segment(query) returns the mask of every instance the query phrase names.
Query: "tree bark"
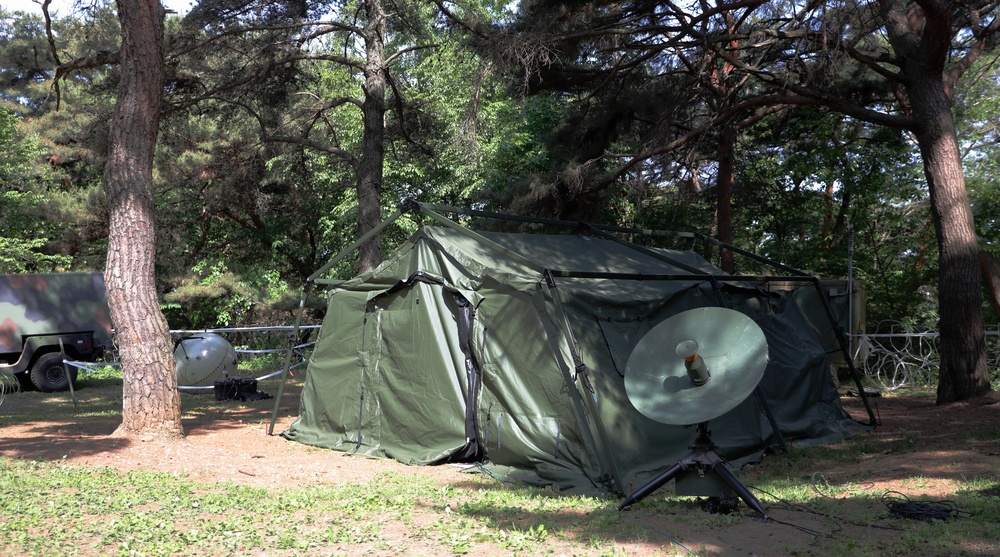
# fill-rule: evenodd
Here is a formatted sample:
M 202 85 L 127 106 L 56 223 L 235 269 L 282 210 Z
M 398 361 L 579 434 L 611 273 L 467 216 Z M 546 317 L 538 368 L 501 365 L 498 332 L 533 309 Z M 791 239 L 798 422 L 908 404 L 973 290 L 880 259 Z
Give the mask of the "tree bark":
M 926 174 L 930 189 L 931 208 L 939 252 L 939 282 L 938 286 L 941 366 L 939 371 L 938 404 L 946 403 L 981 395 L 990 390 L 989 373 L 986 361 L 985 332 L 982 311 L 982 286 L 979 265 L 978 244 L 964 182 L 956 137 L 953 128 L 950 133 L 935 124 L 928 124 L 923 128 L 931 128 L 917 132 L 917 139 L 924 157 Z M 933 116 L 921 117 L 915 109 L 919 120 L 944 124 L 946 129 L 951 123 L 951 110 L 935 110 Z
M 152 436 L 177 437 L 183 435 L 180 417 L 180 404 L 168 325 L 160 309 L 154 277 L 155 251 L 155 234 L 152 174 L 153 157 L 163 92 L 163 39 L 164 11 L 159 0 L 117 0 L 122 37 L 119 92 L 110 130 L 108 159 L 105 167 L 104 184 L 109 206 L 109 232 L 107 265 L 105 277 L 112 320 L 123 368 L 123 393 L 122 424 L 114 434 L 127 437 Z
M 939 254 L 939 281 L 938 288 L 940 331 L 940 363 L 937 402 L 943 404 L 982 395 L 991 390 L 986 356 L 985 333 L 982 311 L 982 285 L 979 266 L 978 241 L 966 189 L 951 104 L 946 88 L 944 71 L 952 35 L 951 3 L 943 0 L 925 0 L 920 7 L 896 0 L 881 0 L 888 37 L 901 64 L 905 87 L 916 124 L 914 131 L 924 163 Z
M 358 232 L 361 237 L 382 222 L 380 209 L 383 172 L 386 103 L 385 94 L 387 75 L 385 64 L 385 50 L 386 16 L 382 0 L 367 0 L 365 4 L 367 19 L 364 34 L 366 53 L 364 96 L 362 107 L 364 125 L 362 150 L 357 179 L 358 213 Z M 359 248 L 358 273 L 367 272 L 374 269 L 382 260 L 381 235 L 376 235 Z

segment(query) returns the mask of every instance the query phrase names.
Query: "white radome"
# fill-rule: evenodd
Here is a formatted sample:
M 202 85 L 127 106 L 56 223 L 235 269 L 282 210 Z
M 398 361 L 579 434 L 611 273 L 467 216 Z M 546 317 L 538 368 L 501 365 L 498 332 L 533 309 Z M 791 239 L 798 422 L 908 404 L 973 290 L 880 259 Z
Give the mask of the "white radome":
M 237 371 L 237 358 L 235 349 L 229 342 L 222 337 L 214 333 L 199 333 L 183 338 L 177 345 L 174 354 L 177 376 L 179 386 L 214 386 L 214 381 L 222 381 Z

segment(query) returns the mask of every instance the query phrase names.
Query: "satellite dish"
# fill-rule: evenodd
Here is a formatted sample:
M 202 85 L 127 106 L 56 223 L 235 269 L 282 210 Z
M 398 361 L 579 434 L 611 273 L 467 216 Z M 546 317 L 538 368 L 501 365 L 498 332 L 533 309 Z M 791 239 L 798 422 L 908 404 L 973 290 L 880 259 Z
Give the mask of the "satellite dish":
M 237 357 L 234 347 L 227 340 L 215 333 L 201 333 L 183 338 L 178 342 L 174 352 L 174 356 L 179 386 L 214 386 L 214 382 L 222 380 L 237 371 Z
M 682 479 L 693 474 L 699 478 L 711 473 L 718 477 L 754 510 L 767 520 L 767 515 L 759 501 L 740 481 L 716 452 L 706 422 L 733 409 L 753 392 L 763 375 L 768 356 L 767 343 L 762 330 L 748 317 L 736 311 L 717 307 L 704 307 L 683 312 L 667 319 L 651 329 L 636 345 L 626 365 L 625 386 L 628 398 L 640 413 L 658 422 L 677 425 L 698 424 L 696 438 L 690 452 L 673 465 L 628 496 L 618 508 L 622 510 L 645 497 L 674 478 L 679 488 Z
M 625 374 L 626 393 L 633 406 L 646 417 L 665 424 L 689 425 L 708 421 L 733 409 L 751 394 L 763 375 L 768 359 L 767 341 L 760 327 L 746 315 L 733 310 L 717 307 L 705 307 L 686 311 L 671 317 L 652 328 L 637 344 L 627 362 Z

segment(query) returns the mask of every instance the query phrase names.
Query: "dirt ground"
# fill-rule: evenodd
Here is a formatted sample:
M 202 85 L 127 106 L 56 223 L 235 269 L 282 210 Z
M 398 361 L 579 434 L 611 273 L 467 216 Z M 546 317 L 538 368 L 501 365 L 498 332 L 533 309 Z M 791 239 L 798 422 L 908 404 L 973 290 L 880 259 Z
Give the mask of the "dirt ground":
M 112 436 L 121 421 L 118 417 L 75 417 L 69 392 L 42 396 L 43 403 L 54 407 L 49 420 L 8 424 L 0 419 L 0 455 L 30 460 L 61 461 L 67 465 L 93 468 L 110 467 L 122 470 L 156 470 L 171 473 L 184 473 L 196 480 L 237 483 L 257 487 L 323 482 L 339 484 L 365 482 L 392 468 L 412 472 L 448 475 L 455 472 L 445 467 L 411 468 L 390 460 L 345 457 L 341 454 L 288 441 L 279 435 L 291 424 L 298 412 L 300 385 L 289 382 L 284 391 L 272 435 L 267 434 L 274 408 L 275 399 L 217 402 L 212 394 L 181 395 L 185 439 L 179 442 L 131 440 Z M 10 392 L 0 408 L 0 415 L 16 415 L 20 412 L 37 412 L 38 392 L 22 397 Z M 80 409 L 86 411 L 88 403 L 107 396 L 105 389 L 82 388 L 76 392 Z M 261 385 L 261 391 L 277 396 L 277 384 Z
M 192 478 L 268 487 L 319 482 L 337 484 L 369 481 L 385 471 L 430 475 L 445 483 L 459 480 L 461 472 L 453 467 L 408 467 L 393 461 L 353 457 L 292 442 L 267 432 L 275 400 L 217 403 L 211 395 L 182 396 L 186 439 L 178 442 L 136 441 L 109 436 L 119 424 L 119 419 L 76 414 L 67 393 L 48 395 L 8 393 L 0 405 L 0 455 L 21 459 L 55 461 L 82 467 L 155 470 L 184 473 Z M 996 477 L 1000 472 L 1000 449 L 995 439 L 1000 427 L 1000 394 L 996 393 L 974 401 L 937 407 L 932 396 L 887 396 L 870 399 L 880 423 L 870 435 L 874 447 L 887 447 L 848 464 L 832 462 L 816 469 L 831 486 L 852 482 L 868 485 L 872 492 L 899 491 L 913 498 L 922 495 L 945 497 L 954 492 L 955 482 L 977 477 Z M 807 533 L 794 529 L 762 528 L 755 520 L 722 530 L 692 524 L 683 533 L 687 542 L 719 554 L 746 555 L 779 555 L 783 552 L 766 550 L 777 542 L 785 549 L 799 536 L 805 546 L 814 545 Z M 275 434 L 285 430 L 297 414 L 299 387 L 291 383 L 284 393 L 274 430 Z M 823 531 L 827 523 L 775 508 L 771 517 L 793 521 L 807 528 Z M 94 387 L 77 391 L 81 409 L 109 393 Z M 845 408 L 858 418 L 866 417 L 859 398 L 843 397 Z M 1000 554 L 1000 547 L 981 544 L 965 549 L 971 555 Z M 666 517 L 643 517 L 641 512 L 634 513 L 638 520 L 650 520 L 653 527 L 675 528 Z M 20 413 L 45 413 L 48 418 L 21 422 L 15 418 Z M 851 531 L 849 526 L 846 535 L 899 535 L 895 532 Z M 272 384 L 261 388 L 275 395 L 278 387 Z M 627 554 L 645 554 L 641 549 Z

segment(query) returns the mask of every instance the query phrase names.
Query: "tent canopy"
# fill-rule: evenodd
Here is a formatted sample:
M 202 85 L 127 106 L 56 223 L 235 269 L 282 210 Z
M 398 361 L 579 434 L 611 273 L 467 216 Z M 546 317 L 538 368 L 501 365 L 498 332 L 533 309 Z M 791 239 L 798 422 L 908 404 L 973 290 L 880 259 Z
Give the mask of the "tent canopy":
M 482 461 L 503 477 L 580 493 L 626 493 L 673 464 L 688 451 L 695 429 L 659 423 L 639 413 L 628 399 L 624 385 L 626 361 L 643 335 L 662 321 L 685 310 L 709 306 L 729 307 L 748 316 L 762 328 L 768 343 L 769 361 L 755 394 L 709 424 L 719 453 L 727 459 L 750 459 L 790 438 L 798 445 L 834 441 L 865 429 L 842 410 L 824 349 L 790 294 L 729 277 L 694 252 L 650 249 L 587 234 L 547 235 L 473 232 L 453 227 L 424 226 L 374 271 L 330 289 L 326 316 L 310 360 L 297 419 L 283 435 L 290 439 L 319 447 L 389 457 L 413 465 Z

